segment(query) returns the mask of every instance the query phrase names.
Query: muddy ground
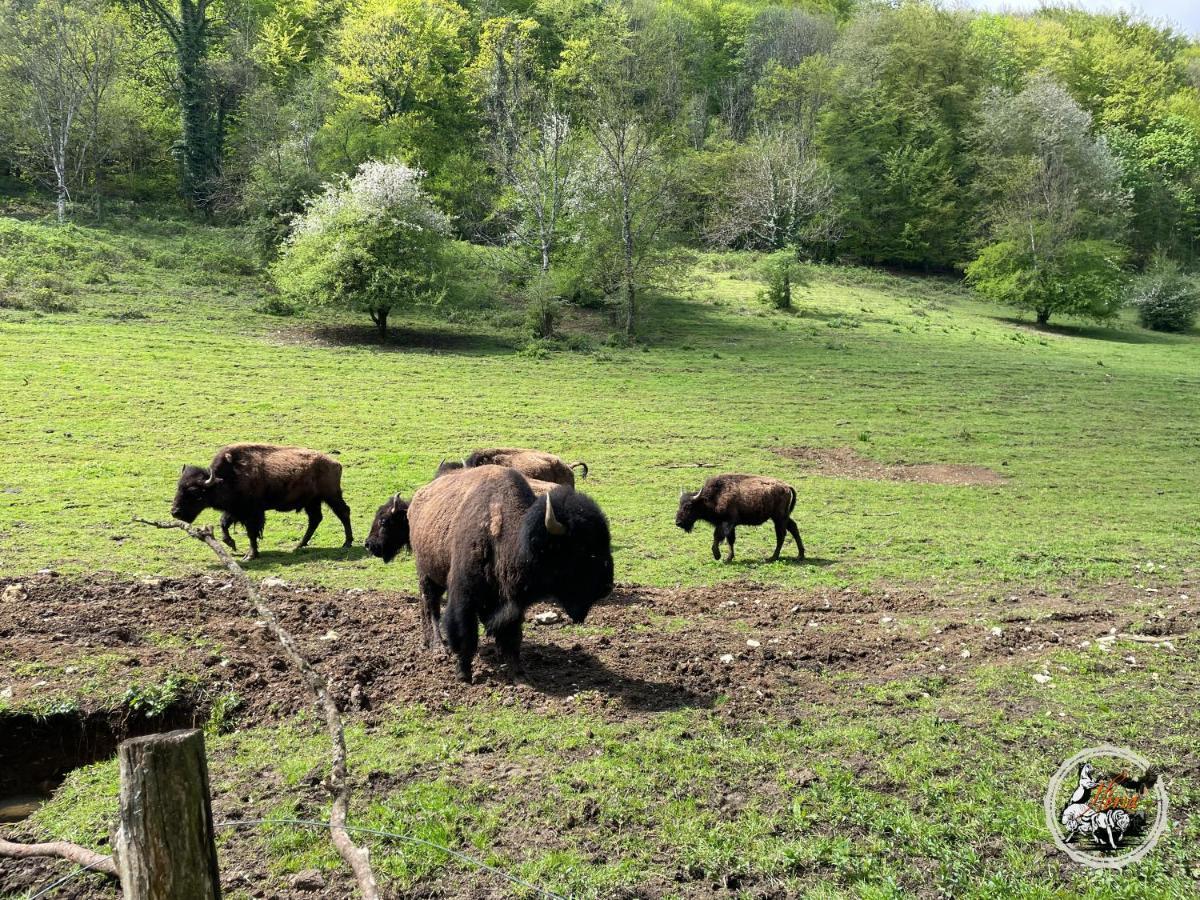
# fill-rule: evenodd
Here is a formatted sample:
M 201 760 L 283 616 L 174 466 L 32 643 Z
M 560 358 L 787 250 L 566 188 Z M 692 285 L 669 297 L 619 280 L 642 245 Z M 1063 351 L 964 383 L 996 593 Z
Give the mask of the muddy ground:
M 890 464 L 882 463 L 863 456 L 851 447 L 825 448 L 799 446 L 771 448 L 773 452 L 785 458 L 799 463 L 808 472 L 825 476 L 857 479 L 970 486 L 994 486 L 1006 484 L 1006 479 L 1003 475 L 985 466 L 941 463 L 921 463 L 902 461 Z
M 910 589 L 871 593 L 829 588 L 800 592 L 735 582 L 713 588 L 663 590 L 622 584 L 607 603 L 594 609 L 585 626 L 531 623 L 543 606 L 530 611 L 523 656 L 528 675 L 515 684 L 501 671 L 489 641 L 483 640 L 474 686 L 459 684 L 444 653 L 420 648 L 417 598 L 399 593 L 325 589 L 278 583 L 263 591 L 308 657 L 332 682 L 341 707 L 370 727 L 394 703 L 421 703 L 434 710 L 467 704 L 483 693 L 543 713 L 584 703 L 610 718 L 646 717 L 681 707 L 713 708 L 723 718 L 761 717 L 765 710 L 786 720 L 791 703 L 845 702 L 846 683 L 828 676 L 850 674 L 854 685 L 924 675 L 966 679 L 977 666 L 998 662 L 1027 665 L 1032 674 L 1052 649 L 1120 633 L 1171 636 L 1194 631 L 1193 590 L 1114 585 L 1089 591 L 996 590 L 987 594 Z M 174 725 L 205 722 L 213 699 L 234 690 L 244 701 L 235 723 L 267 724 L 311 706 L 307 692 L 231 580 L 218 576 L 139 580 L 79 580 L 43 574 L 0 581 L 0 686 L 14 708 L 35 708 L 47 698 L 76 697 L 80 716 L 104 717 L 114 741 L 146 725 L 103 693 L 105 685 L 160 680 L 169 671 L 193 676 L 188 702 L 169 711 Z M 0 769 L 15 771 L 43 754 L 51 767 L 55 756 L 0 716 Z M 40 885 L 65 869 L 62 863 L 0 861 L 0 895 Z M 266 863 L 239 857 L 235 841 L 223 873 L 231 886 L 250 890 Z M 214 798 L 217 819 L 252 817 L 235 796 Z M 108 897 L 112 890 L 79 883 L 56 897 Z M 290 897 L 341 896 L 336 879 L 322 892 L 296 888 Z M 477 885 L 466 892 L 434 896 L 496 896 L 497 888 Z M 319 806 L 322 791 L 314 782 L 309 800 Z M 19 826 L 5 826 L 5 833 L 28 839 Z M 99 678 L 92 660 L 105 660 Z

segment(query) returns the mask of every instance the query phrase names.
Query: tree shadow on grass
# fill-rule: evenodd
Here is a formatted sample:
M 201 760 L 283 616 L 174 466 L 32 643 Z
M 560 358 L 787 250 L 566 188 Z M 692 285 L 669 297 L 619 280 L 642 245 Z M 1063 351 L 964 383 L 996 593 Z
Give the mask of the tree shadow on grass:
M 728 564 L 722 563 L 731 567 L 751 568 L 770 567 L 826 568 L 835 564 L 839 560 L 819 557 L 809 556 L 802 560 L 798 559 L 795 555 L 787 555 L 786 551 L 778 560 L 771 560 L 765 557 L 759 558 L 752 556 L 736 556 L 733 562 Z
M 328 346 L 370 349 L 380 352 L 417 353 L 451 353 L 463 355 L 489 355 L 515 352 L 520 345 L 517 339 L 493 332 L 468 331 L 461 326 L 433 324 L 419 327 L 398 326 L 390 328 L 386 337 L 381 338 L 374 328 L 351 325 L 325 325 L 308 328 L 304 332 L 312 341 Z
M 553 644 L 526 643 L 522 648 L 521 659 L 525 670 L 524 681 L 540 692 L 555 696 L 568 696 L 584 691 L 592 691 L 619 699 L 627 709 L 649 712 L 659 712 L 688 708 L 711 708 L 716 697 L 712 694 L 699 692 L 675 683 L 645 680 L 636 676 L 623 674 L 610 668 L 596 656 L 578 647 L 566 648 Z M 480 656 L 492 670 L 489 677 L 503 679 L 507 676 L 498 671 L 501 660 L 498 652 L 489 640 L 481 649 Z
M 1054 324 L 1040 325 L 1015 316 L 994 316 L 993 319 L 1004 324 L 1015 326 L 1034 334 L 1042 334 L 1107 342 L 1139 345 L 1150 344 L 1169 344 L 1178 342 L 1180 336 L 1174 336 L 1143 329 L 1127 329 L 1097 324 Z

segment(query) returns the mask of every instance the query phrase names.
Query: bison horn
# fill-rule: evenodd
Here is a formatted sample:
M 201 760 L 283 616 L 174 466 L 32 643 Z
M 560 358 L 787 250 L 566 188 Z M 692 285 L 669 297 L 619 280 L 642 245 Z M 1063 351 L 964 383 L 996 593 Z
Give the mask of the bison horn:
M 209 486 L 213 484 L 215 480 L 215 472 L 210 472 L 205 482 L 204 481 L 204 486 Z
M 545 526 L 548 532 L 553 535 L 562 535 L 566 533 L 566 529 L 556 518 L 553 508 L 550 495 L 546 494 L 546 499 Z

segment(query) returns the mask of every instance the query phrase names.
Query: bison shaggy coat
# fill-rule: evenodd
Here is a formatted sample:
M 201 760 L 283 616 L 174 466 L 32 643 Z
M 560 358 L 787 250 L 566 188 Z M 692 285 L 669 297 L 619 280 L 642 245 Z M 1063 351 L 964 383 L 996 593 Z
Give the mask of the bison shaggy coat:
M 796 490 L 784 482 L 770 477 L 740 474 L 724 474 L 709 478 L 700 490 L 694 494 L 684 491 L 681 495 L 676 518 L 676 525 L 690 533 L 696 521 L 703 520 L 714 525 L 712 552 L 715 559 L 720 559 L 720 545 L 723 540 L 728 542 L 727 563 L 734 558 L 735 528 L 739 525 L 760 525 L 769 520 L 774 523 L 777 543 L 771 561 L 777 560 L 788 532 L 795 539 L 800 560 L 804 559 L 805 549 L 796 524 L 790 516 L 796 502 Z
M 574 487 L 575 483 L 574 469 L 582 468 L 581 477 L 586 479 L 588 471 L 587 463 L 579 462 L 568 464 L 556 455 L 537 450 L 518 448 L 494 448 L 475 451 L 460 463 L 442 461 L 437 472 L 438 476 L 454 470 L 475 468 L 487 465 L 496 465 L 515 469 L 531 480 L 542 481 Z
M 306 546 L 322 520 L 322 503 L 328 505 L 344 526 L 346 547 L 353 546 L 350 510 L 342 495 L 341 482 L 342 465 L 328 455 L 309 449 L 245 443 L 226 446 L 216 454 L 209 469 L 186 465 L 182 469 L 172 507 L 172 515 L 190 524 L 206 507 L 222 511 L 220 526 L 223 541 L 233 550 L 236 546 L 229 533 L 229 525 L 240 522 L 245 528 L 251 545 L 246 560 L 258 556 L 258 541 L 265 528 L 265 511 L 306 511 L 309 525 L 296 550 Z
M 432 646 L 436 633 L 457 657 L 458 677 L 470 683 L 480 624 L 493 636 L 512 674 L 520 673 L 520 647 L 525 609 L 539 601 L 555 601 L 575 622 L 582 622 L 593 604 L 612 592 L 613 569 L 608 522 L 591 498 L 560 485 L 538 497 L 522 474 L 502 466 L 482 466 L 436 480 L 417 491 L 409 505 L 396 496 L 380 508 L 367 541 L 367 550 L 388 561 L 407 543 L 414 552 L 422 599 L 422 630 L 425 647 Z M 447 600 L 444 612 L 440 604 L 444 594 Z

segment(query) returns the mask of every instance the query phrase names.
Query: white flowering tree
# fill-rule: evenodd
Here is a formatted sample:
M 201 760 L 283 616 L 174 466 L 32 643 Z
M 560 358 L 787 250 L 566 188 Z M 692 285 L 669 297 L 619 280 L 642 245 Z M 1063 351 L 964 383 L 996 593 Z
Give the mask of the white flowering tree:
M 386 336 L 389 313 L 398 306 L 410 305 L 437 294 L 442 244 L 449 229 L 449 219 L 431 203 L 421 186 L 421 172 L 395 160 L 364 162 L 353 177 L 344 177 L 309 202 L 293 228 L 273 273 L 283 294 L 303 303 L 344 307 L 367 312 L 382 338 Z

